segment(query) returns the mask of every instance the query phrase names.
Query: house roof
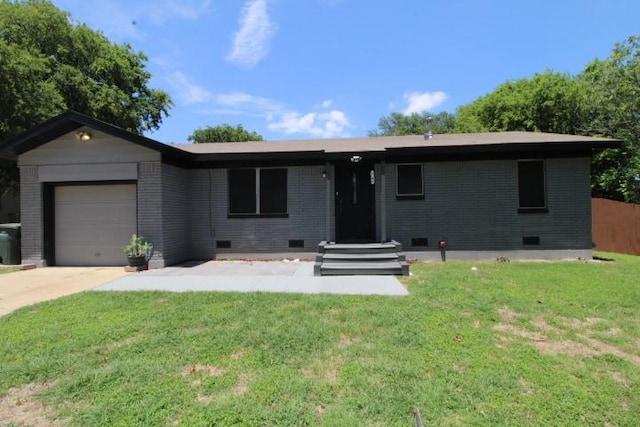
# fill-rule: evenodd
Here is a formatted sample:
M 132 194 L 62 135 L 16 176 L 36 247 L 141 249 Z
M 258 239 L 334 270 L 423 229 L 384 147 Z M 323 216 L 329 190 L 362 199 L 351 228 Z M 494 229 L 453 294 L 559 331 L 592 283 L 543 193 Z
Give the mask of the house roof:
M 197 167 L 207 164 L 255 161 L 312 161 L 316 162 L 345 158 L 349 155 L 366 154 L 371 158 L 403 157 L 421 155 L 459 158 L 463 156 L 498 156 L 507 153 L 530 153 L 549 152 L 590 155 L 590 149 L 617 148 L 623 142 L 615 139 L 534 132 L 511 132 L 448 134 L 438 134 L 427 140 L 421 135 L 355 138 L 247 142 L 238 143 L 165 144 L 75 112 L 69 111 L 53 118 L 36 127 L 0 144 L 0 157 L 13 160 L 19 155 L 84 126 L 98 130 L 162 153 L 163 160 Z
M 196 154 L 256 153 L 297 152 L 316 152 L 320 151 L 328 153 L 381 152 L 391 149 L 412 148 L 459 147 L 504 145 L 519 144 L 563 144 L 616 145 L 619 141 L 608 138 L 587 137 L 549 133 L 533 132 L 496 132 L 490 133 L 442 134 L 434 135 L 430 140 L 421 135 L 350 138 L 306 140 L 267 141 L 237 143 L 211 143 L 189 144 L 173 144 L 174 147 Z
M 56 138 L 85 126 L 114 136 L 159 152 L 170 157 L 183 158 L 189 157 L 188 153 L 174 147 L 134 133 L 74 111 L 67 111 L 44 122 L 33 128 L 5 141 L 0 143 L 0 158 L 15 160 L 17 156 L 47 143 Z

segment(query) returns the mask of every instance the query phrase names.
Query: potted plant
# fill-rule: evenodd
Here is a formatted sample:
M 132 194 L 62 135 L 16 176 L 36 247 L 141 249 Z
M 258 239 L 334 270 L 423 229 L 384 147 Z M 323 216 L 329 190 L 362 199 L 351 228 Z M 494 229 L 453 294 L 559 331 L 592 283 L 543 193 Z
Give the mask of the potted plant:
M 144 267 L 147 263 L 147 259 L 150 255 L 153 248 L 153 244 L 147 241 L 141 236 L 134 233 L 131 238 L 128 244 L 121 248 L 125 254 L 126 254 L 129 266 L 134 267 Z

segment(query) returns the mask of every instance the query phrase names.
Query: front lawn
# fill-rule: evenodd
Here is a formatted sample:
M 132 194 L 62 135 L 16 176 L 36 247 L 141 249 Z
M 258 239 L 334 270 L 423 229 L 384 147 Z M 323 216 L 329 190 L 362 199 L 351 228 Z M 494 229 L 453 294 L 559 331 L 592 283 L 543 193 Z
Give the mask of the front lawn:
M 413 275 L 407 282 L 410 297 L 366 297 L 315 295 L 202 293 L 183 294 L 87 292 L 25 308 L 0 319 L 0 426 L 28 424 L 37 416 L 41 426 L 356 426 L 414 426 L 410 408 L 419 408 L 424 426 L 531 426 L 546 425 L 637 426 L 640 402 L 640 258 L 613 254 L 614 262 L 516 263 L 432 263 L 411 265 Z

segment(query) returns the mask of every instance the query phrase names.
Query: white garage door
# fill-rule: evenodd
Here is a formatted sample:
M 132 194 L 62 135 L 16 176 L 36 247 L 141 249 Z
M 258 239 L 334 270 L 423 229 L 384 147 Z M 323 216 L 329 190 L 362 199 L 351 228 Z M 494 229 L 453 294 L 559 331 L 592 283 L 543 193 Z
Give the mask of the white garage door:
M 136 230 L 137 203 L 135 183 L 125 185 L 100 185 L 60 186 L 55 188 L 55 257 L 57 265 L 80 266 L 125 265 L 126 257 L 120 248 L 125 245 Z

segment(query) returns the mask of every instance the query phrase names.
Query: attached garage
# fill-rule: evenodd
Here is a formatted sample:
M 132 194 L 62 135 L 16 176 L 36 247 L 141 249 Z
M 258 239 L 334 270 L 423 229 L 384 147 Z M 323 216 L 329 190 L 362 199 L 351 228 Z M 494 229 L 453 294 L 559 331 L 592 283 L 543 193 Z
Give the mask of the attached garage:
M 126 260 L 121 248 L 136 231 L 137 204 L 135 184 L 119 184 L 115 185 L 70 185 L 56 186 L 54 192 L 54 220 L 55 264 L 61 266 L 109 266 L 124 265 Z

